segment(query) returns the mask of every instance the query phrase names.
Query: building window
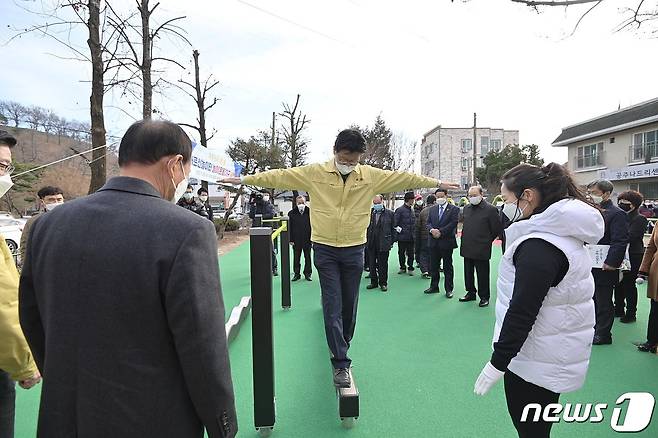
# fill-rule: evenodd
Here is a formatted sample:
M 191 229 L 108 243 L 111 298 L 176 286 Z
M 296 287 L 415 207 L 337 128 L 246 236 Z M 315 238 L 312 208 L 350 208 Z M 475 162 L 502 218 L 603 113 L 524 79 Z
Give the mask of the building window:
M 501 150 L 502 142 L 502 140 L 498 139 L 494 139 L 490 140 L 490 149 L 491 151 L 495 151 L 497 152 Z
M 468 177 L 466 176 L 462 176 L 461 178 L 461 182 L 462 188 L 466 190 L 469 188 L 469 184 Z
M 644 132 L 633 134 L 633 145 L 631 146 L 629 156 L 631 161 L 643 161 L 648 162 L 652 159 L 658 157 L 658 130 Z
M 463 158 L 462 161 L 461 170 L 464 171 L 468 170 L 470 165 L 470 159 L 468 158 Z
M 461 148 L 462 152 L 470 151 L 472 148 L 472 139 L 462 139 L 461 142 Z
M 643 195 L 645 199 L 658 199 L 658 182 L 646 182 L 644 183 L 634 184 L 630 184 L 630 189 L 638 191 Z
M 577 168 L 579 169 L 592 167 L 599 166 L 603 164 L 603 142 L 600 143 L 578 147 L 577 152 Z

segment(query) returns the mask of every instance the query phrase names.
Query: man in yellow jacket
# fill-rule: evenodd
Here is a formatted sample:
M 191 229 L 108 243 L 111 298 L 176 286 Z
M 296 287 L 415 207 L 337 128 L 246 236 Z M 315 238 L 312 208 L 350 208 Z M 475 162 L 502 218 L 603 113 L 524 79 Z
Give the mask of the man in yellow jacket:
M 14 424 L 15 380 L 24 388 L 28 389 L 40 382 L 40 375 L 35 364 L 19 323 L 18 304 L 18 293 L 19 277 L 12 254 L 6 244 L 4 237 L 0 235 L 0 438 L 13 437 Z M 5 131 L 0 131 L 0 197 L 5 195 L 13 185 L 10 175 L 13 170 L 11 153 L 11 149 L 16 143 L 16 139 Z
M 389 171 L 358 164 L 366 148 L 365 139 L 357 130 L 348 129 L 339 133 L 334 144 L 334 158 L 327 162 L 286 169 L 277 169 L 247 176 L 223 178 L 220 183 L 244 184 L 272 188 L 306 190 L 312 203 L 311 221 L 314 261 L 320 280 L 326 337 L 332 356 L 334 371 L 334 385 L 342 388 L 351 386 L 349 370 L 352 361 L 347 354 L 355 330 L 359 287 L 364 260 L 364 245 L 366 241 L 366 232 L 370 219 L 371 202 L 375 194 L 392 192 L 417 187 L 434 187 L 457 188 L 451 184 L 443 184 L 438 180 L 405 172 Z

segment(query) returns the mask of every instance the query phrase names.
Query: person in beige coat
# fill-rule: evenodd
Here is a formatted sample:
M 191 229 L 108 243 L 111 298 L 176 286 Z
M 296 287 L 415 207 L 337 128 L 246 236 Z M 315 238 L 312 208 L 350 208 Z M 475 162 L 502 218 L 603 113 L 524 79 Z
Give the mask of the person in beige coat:
M 654 227 L 650 240 L 644 254 L 638 275 L 638 283 L 643 283 L 648 277 L 647 296 L 651 301 L 651 305 L 647 333 L 647 341 L 637 346 L 640 351 L 656 353 L 656 348 L 658 344 L 658 256 L 657 252 L 658 248 L 658 227 Z

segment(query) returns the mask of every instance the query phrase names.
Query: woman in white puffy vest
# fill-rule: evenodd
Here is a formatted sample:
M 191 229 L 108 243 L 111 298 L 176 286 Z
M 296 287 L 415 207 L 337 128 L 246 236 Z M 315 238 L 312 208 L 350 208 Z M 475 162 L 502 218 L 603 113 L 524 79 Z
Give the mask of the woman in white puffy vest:
M 604 221 L 601 212 L 586 200 L 567 170 L 559 164 L 552 163 L 544 167 L 521 164 L 506 173 L 502 179 L 501 192 L 505 199 L 503 212 L 512 223 L 506 230 L 507 247 L 499 266 L 497 286 L 496 319 L 493 341 L 493 354 L 476 381 L 475 392 L 483 396 L 503 375 L 508 410 L 519 436 L 536 438 L 549 437 L 552 423 L 541 420 L 533 422 L 534 410 L 525 421 L 521 421 L 524 408 L 532 402 L 543 407 L 558 401 L 561 393 L 575 391 L 583 385 L 589 364 L 595 325 L 594 288 L 590 258 L 584 244 L 597 244 L 604 234 Z

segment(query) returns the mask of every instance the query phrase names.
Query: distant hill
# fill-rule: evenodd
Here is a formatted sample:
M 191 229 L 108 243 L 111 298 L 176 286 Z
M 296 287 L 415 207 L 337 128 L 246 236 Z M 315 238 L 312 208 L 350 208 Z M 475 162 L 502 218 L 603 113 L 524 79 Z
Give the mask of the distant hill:
M 23 163 L 35 166 L 47 164 L 52 162 L 76 154 L 71 148 L 81 152 L 91 149 L 90 143 L 62 135 L 48 134 L 37 130 L 0 125 L 0 130 L 5 130 L 15 136 L 18 142 L 12 150 L 12 157 L 14 162 Z M 87 195 L 91 177 L 91 170 L 85 159 L 81 157 L 76 157 L 61 163 L 55 164 L 44 169 L 39 179 L 32 183 L 30 192 L 12 193 L 12 198 L 16 207 L 22 211 L 36 206 L 36 193 L 42 186 L 53 185 L 62 189 L 67 200 Z M 118 175 L 119 170 L 116 154 L 110 151 L 107 155 L 107 178 Z M 3 198 L 2 207 L 3 211 L 7 209 L 7 205 Z M 91 153 L 86 153 L 87 159 L 91 159 Z

